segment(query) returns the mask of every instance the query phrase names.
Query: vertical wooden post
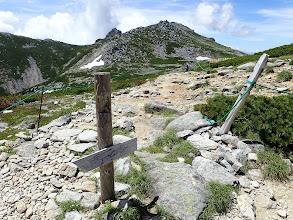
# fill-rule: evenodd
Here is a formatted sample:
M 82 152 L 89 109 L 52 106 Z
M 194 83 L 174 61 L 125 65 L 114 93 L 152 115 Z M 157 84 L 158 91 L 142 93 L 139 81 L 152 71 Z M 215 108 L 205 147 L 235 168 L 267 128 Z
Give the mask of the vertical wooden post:
M 37 123 L 37 133 L 39 129 L 39 126 L 41 118 L 41 113 L 42 109 L 43 99 L 44 87 L 42 87 L 41 98 L 40 102 L 39 115 Z
M 94 76 L 95 89 L 96 103 L 97 129 L 98 135 L 98 144 L 99 150 L 113 145 L 112 132 L 112 126 L 111 103 L 111 94 L 110 77 L 110 73 L 96 73 Z M 114 187 L 114 172 L 113 161 L 107 164 L 100 167 L 100 172 L 101 194 L 101 200 L 103 204 L 107 200 L 115 200 Z
M 247 99 L 250 94 L 250 91 L 248 91 L 252 85 L 251 83 L 247 83 L 246 86 L 243 87 L 234 105 L 240 100 L 241 100 L 237 105 L 230 113 L 222 126 L 217 134 L 218 135 L 222 135 L 228 133 L 233 122 L 237 114 L 245 103 Z M 263 54 L 258 61 L 255 67 L 253 72 L 250 76 L 248 80 L 254 83 L 256 83 L 256 82 L 264 69 L 266 66 L 268 59 L 269 56 L 267 54 Z M 242 99 L 241 98 L 243 96 L 243 98 Z

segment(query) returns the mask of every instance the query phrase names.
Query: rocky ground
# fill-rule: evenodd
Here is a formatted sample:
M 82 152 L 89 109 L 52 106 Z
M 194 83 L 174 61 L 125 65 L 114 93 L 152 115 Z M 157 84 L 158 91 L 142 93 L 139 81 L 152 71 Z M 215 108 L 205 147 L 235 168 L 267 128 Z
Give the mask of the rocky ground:
M 166 117 L 154 114 L 149 114 L 144 111 L 144 107 L 147 102 L 156 109 L 173 109 L 177 111 L 179 116 L 168 125 L 167 129 L 175 129 L 180 137 L 184 138 L 200 149 L 201 156 L 193 158 L 192 166 L 181 162 L 175 163 L 164 163 L 154 159 L 163 155 L 155 155 L 142 151 L 135 152 L 147 165 L 147 171 L 154 181 L 152 196 L 159 196 L 158 204 L 177 217 L 184 219 L 196 219 L 209 199 L 205 192 L 206 182 L 216 180 L 222 183 L 241 186 L 239 194 L 235 194 L 232 210 L 223 215 L 215 215 L 213 219 L 293 219 L 293 189 L 292 178 L 286 183 L 275 182 L 263 179 L 260 169 L 252 169 L 245 175 L 240 176 L 236 174 L 243 165 L 244 161 L 257 161 L 255 151 L 265 147 L 259 144 L 250 144 L 230 134 L 221 136 L 215 135 L 219 128 L 210 125 L 199 112 L 192 112 L 195 104 L 205 103 L 207 98 L 218 92 L 227 95 L 232 95 L 239 92 L 239 87 L 246 84 L 246 80 L 250 74 L 245 69 L 236 71 L 229 69 L 218 69 L 218 73 L 211 75 L 196 72 L 182 73 L 174 73 L 158 77 L 154 82 L 150 82 L 127 91 L 121 91 L 113 94 L 112 103 L 114 127 L 132 130 L 129 135 L 138 138 L 138 148 L 142 149 L 152 143 L 156 137 L 164 133 Z M 62 213 L 58 203 L 70 200 L 79 201 L 84 211 L 68 213 L 65 219 L 93 219 L 97 208 L 100 206 L 100 197 L 99 180 L 99 172 L 81 172 L 72 162 L 78 158 L 74 153 L 82 153 L 91 148 L 96 149 L 95 145 L 97 137 L 95 123 L 95 104 L 91 95 L 84 95 L 84 100 L 87 104 L 86 108 L 73 113 L 69 116 L 64 116 L 41 128 L 39 133 L 32 137 L 23 133 L 18 134 L 19 138 L 15 141 L 0 140 L 0 145 L 12 146 L 18 153 L 13 155 L 5 153 L 0 154 L 0 219 L 53 219 Z M 275 66 L 275 73 L 268 74 L 261 77 L 258 82 L 262 85 L 287 90 L 293 89 L 292 81 L 280 83 L 276 83 L 276 73 L 282 70 L 291 68 L 288 63 L 279 61 L 271 64 Z M 115 164 L 115 173 L 124 173 L 132 167 L 139 169 L 139 166 L 128 158 L 124 158 Z M 115 192 L 126 199 L 130 186 L 126 184 L 115 183 Z M 267 90 L 253 89 L 251 94 L 258 95 L 272 96 L 281 94 Z M 116 134 L 114 138 L 114 143 L 122 142 L 130 138 Z M 199 86 L 208 79 L 210 85 L 205 89 Z M 158 219 L 158 215 L 151 217 L 146 215 L 145 219 Z

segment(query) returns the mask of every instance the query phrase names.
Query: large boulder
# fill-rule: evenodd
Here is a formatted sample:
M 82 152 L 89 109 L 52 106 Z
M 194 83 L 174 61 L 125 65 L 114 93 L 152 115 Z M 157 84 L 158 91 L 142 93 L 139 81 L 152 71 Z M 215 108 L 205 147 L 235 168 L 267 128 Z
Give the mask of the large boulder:
M 149 112 L 150 111 L 155 112 L 159 112 L 168 111 L 176 113 L 180 115 L 183 113 L 179 111 L 178 110 L 167 107 L 164 103 L 159 101 L 153 100 L 149 101 L 145 106 L 147 106 Z
M 51 128 L 56 127 L 61 127 L 70 123 L 71 121 L 71 117 L 67 115 L 63 116 L 62 116 L 57 119 L 54 120 L 49 123 L 49 124 L 39 128 L 40 131 L 44 132 L 48 132 Z
M 91 130 L 84 130 L 84 131 L 80 133 L 77 137 L 77 141 L 82 142 L 80 143 L 96 142 L 97 140 L 98 134 L 97 136 L 97 131 Z
M 171 122 L 170 122 L 166 128 L 166 130 L 173 130 L 177 131 L 177 132 L 186 130 L 190 130 L 194 131 L 200 128 L 209 126 L 212 124 L 204 119 L 202 114 L 198 111 L 196 112 L 191 112 L 179 117 Z
M 198 156 L 193 160 L 192 165 L 192 166 L 198 174 L 202 176 L 207 182 L 212 181 L 217 181 L 223 184 L 229 184 L 235 186 L 239 184 L 239 180 L 234 175 L 230 173 L 222 166 L 213 161 L 200 156 Z
M 125 117 L 123 117 L 116 122 L 113 127 L 115 128 L 119 128 L 124 129 L 130 131 L 134 129 L 134 124 L 131 118 L 127 117 L 123 116 Z
M 55 132 L 51 139 L 52 141 L 61 142 L 70 140 L 72 137 L 76 136 L 82 132 L 82 130 L 78 129 L 61 129 L 63 130 L 59 130 Z
M 147 165 L 149 165 L 147 171 L 151 177 L 154 181 L 153 189 L 151 193 L 153 197 L 158 196 L 158 204 L 171 214 L 182 219 L 197 219 L 207 204 L 208 202 L 208 196 L 205 189 L 206 183 L 203 178 L 194 171 L 190 165 L 183 163 L 166 163 L 157 161 L 153 161 Z
M 255 66 L 256 64 L 252 62 L 251 62 L 238 66 L 238 70 L 246 70 L 250 68 Z
M 95 146 L 97 144 L 93 143 L 81 143 L 79 144 L 75 144 L 66 146 L 69 148 L 67 149 L 69 149 L 76 152 L 82 153 L 86 151 L 88 149 Z
M 31 159 L 35 158 L 37 151 L 36 147 L 34 146 L 34 142 L 24 142 L 24 143 L 20 145 L 20 146 L 16 148 L 17 152 L 18 155 L 22 157 Z
M 198 134 L 195 134 L 187 138 L 187 142 L 188 141 L 194 146 L 201 150 L 214 150 L 218 148 L 219 144 L 217 142 L 213 141 L 206 137 L 204 137 Z

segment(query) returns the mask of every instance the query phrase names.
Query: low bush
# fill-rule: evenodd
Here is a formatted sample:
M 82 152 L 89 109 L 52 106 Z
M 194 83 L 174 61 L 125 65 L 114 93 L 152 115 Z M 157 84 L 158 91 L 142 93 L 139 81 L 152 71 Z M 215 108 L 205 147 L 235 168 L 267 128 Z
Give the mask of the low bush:
M 293 150 L 293 138 L 292 140 L 293 133 L 293 95 L 280 96 L 271 98 L 262 96 L 257 97 L 250 95 L 247 100 L 241 111 L 237 115 L 231 127 L 232 133 L 243 138 L 247 138 L 250 136 L 259 137 L 259 140 L 272 148 L 275 148 L 287 153 Z M 197 105 L 194 108 L 195 111 L 200 111 L 209 118 L 216 121 L 220 119 L 229 111 L 236 101 L 236 97 L 227 97 L 223 95 L 218 95 L 211 99 L 208 100 L 207 104 Z M 220 124 L 224 122 L 223 120 Z
M 204 220 L 208 220 L 212 219 L 212 215 L 215 213 L 223 213 L 227 211 L 231 206 L 233 201 L 233 196 L 232 191 L 233 193 L 233 187 L 228 185 L 226 185 L 216 182 L 209 182 L 208 184 L 207 191 L 210 197 L 209 203 L 201 214 L 199 218 L 200 219 Z
M 278 73 L 276 80 L 279 82 L 282 82 L 289 81 L 293 78 L 293 74 L 291 72 L 287 71 L 280 71 L 282 72 Z
M 80 202 L 75 201 L 71 200 L 63 202 L 60 203 L 56 201 L 55 201 L 57 204 L 62 210 L 62 214 L 56 217 L 58 218 L 55 219 L 60 220 L 61 220 L 65 218 L 65 214 L 68 212 L 75 211 L 75 210 L 77 211 L 81 210 L 81 206 Z
M 274 67 L 272 66 L 268 66 L 266 67 L 264 72 L 267 73 L 274 73 Z
M 283 160 L 281 156 L 274 152 L 268 151 L 259 151 L 257 154 L 259 162 L 262 166 L 263 174 L 264 172 L 264 177 L 267 178 L 275 180 L 284 181 L 288 180 L 291 171 L 289 165 Z

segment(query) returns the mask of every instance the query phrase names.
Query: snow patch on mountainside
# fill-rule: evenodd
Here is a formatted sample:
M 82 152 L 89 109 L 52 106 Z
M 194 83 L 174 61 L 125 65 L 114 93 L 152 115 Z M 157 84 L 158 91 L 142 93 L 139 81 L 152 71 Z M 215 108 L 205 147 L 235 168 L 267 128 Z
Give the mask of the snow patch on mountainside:
M 104 61 L 102 60 L 100 60 L 102 56 L 101 54 L 100 56 L 95 59 L 95 60 L 90 63 L 88 63 L 88 64 L 81 67 L 79 68 L 84 69 L 91 69 L 93 67 L 98 66 L 102 66 L 104 65 Z

